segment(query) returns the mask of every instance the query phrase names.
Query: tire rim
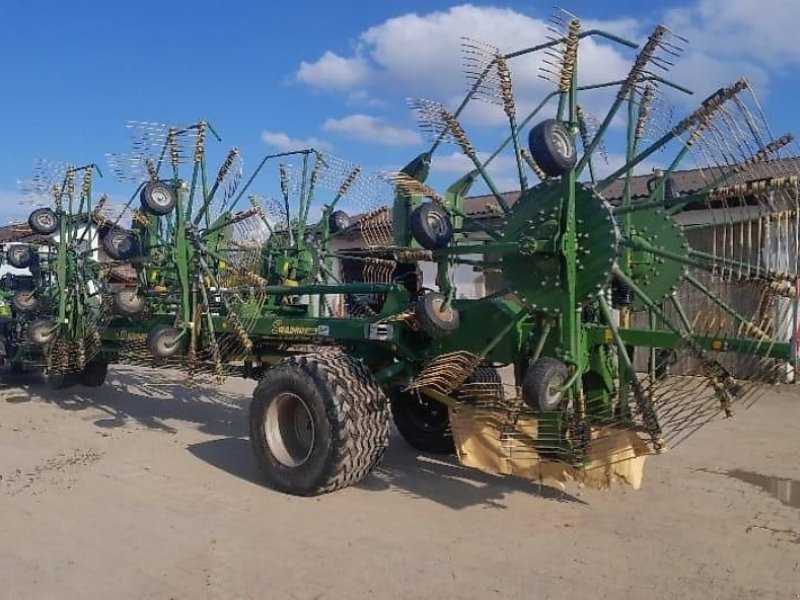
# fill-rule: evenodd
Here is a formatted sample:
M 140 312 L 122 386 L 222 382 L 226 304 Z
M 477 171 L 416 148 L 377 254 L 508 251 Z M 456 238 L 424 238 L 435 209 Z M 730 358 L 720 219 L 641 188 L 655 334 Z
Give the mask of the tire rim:
M 427 401 L 422 399 L 417 391 L 406 403 L 408 417 L 413 424 L 419 429 L 426 432 L 437 432 L 445 430 L 449 423 L 449 415 L 445 407 L 434 401 Z
M 158 186 L 153 188 L 150 194 L 150 199 L 152 203 L 159 207 L 164 208 L 171 206 L 171 196 L 167 190 L 167 189 L 162 186 Z
M 574 152 L 574 148 L 571 139 L 567 133 L 567 132 L 560 128 L 555 128 L 553 131 L 553 136 L 552 140 L 553 144 L 559 153 L 566 159 L 571 159 Z
M 111 240 L 111 246 L 117 254 L 123 256 L 129 252 L 132 248 L 131 236 L 126 233 L 117 233 Z
M 453 322 L 454 318 L 454 313 L 452 305 L 448 305 L 445 310 L 442 310 L 442 306 L 445 302 L 444 298 L 436 297 L 431 302 L 431 307 L 436 318 L 442 322 L 447 323 Z
M 283 466 L 293 468 L 303 465 L 309 458 L 314 448 L 315 436 L 315 431 L 313 419 L 311 412 L 303 399 L 291 392 L 285 392 L 276 396 L 267 409 L 264 421 L 264 432 L 268 447 L 274 458 Z
M 44 345 L 52 340 L 54 333 L 50 324 L 46 323 L 39 323 L 34 326 L 31 335 L 31 337 L 35 344 Z
M 17 300 L 17 304 L 22 307 L 32 307 L 35 303 L 35 298 L 33 294 L 25 293 L 20 293 L 16 295 Z
M 449 238 L 451 230 L 447 215 L 435 209 L 433 209 L 428 211 L 425 217 L 426 224 L 433 235 L 437 243 L 443 243 Z
M 551 380 L 547 386 L 543 409 L 552 410 L 558 407 L 562 399 L 563 394 L 562 394 L 561 390 L 564 384 L 564 379 L 560 377 L 556 377 Z
M 28 258 L 30 250 L 26 248 L 22 248 L 18 249 L 15 249 L 9 252 L 9 259 L 14 261 L 20 263 L 26 262 Z
M 155 345 L 161 357 L 168 357 L 173 352 L 176 343 L 175 338 L 172 332 L 164 331 L 158 338 Z
M 40 229 L 49 230 L 55 226 L 55 221 L 54 216 L 49 213 L 41 213 L 37 215 L 36 222 Z
M 118 294 L 118 302 L 123 308 L 133 312 L 139 312 L 142 306 L 142 299 L 136 291 L 124 290 Z

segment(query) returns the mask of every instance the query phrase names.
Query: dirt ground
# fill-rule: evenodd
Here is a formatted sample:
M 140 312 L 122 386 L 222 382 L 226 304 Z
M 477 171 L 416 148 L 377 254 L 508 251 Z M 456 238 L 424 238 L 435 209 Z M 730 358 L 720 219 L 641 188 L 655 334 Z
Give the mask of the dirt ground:
M 454 463 L 418 455 L 394 437 L 383 467 L 359 486 L 315 499 L 292 498 L 261 486 L 246 438 L 246 410 L 253 383 L 232 379 L 221 389 L 185 389 L 155 372 L 126 368 L 114 370 L 110 385 L 94 390 L 49 391 L 34 376 L 6 382 L 0 390 L 0 592 L 2 599 L 231 598 L 287 599 L 428 598 L 610 598 L 797 599 L 800 595 L 800 391 L 787 389 L 772 392 L 735 419 L 711 424 L 673 452 L 649 461 L 642 490 L 562 491 L 461 468 Z

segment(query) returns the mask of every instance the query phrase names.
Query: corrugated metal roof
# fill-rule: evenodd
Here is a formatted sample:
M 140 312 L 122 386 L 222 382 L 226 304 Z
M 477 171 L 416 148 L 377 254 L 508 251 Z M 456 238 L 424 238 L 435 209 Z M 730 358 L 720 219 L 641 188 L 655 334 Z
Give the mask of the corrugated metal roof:
M 33 233 L 27 223 L 17 223 L 0 227 L 0 242 L 5 244 L 14 242 L 21 243 L 32 243 L 39 244 L 49 237 Z
M 735 185 L 773 177 L 784 177 L 792 175 L 800 175 L 800 157 L 789 158 L 759 163 L 748 168 L 742 172 L 728 178 L 724 185 Z M 707 187 L 715 180 L 723 176 L 724 172 L 719 168 L 709 168 L 678 171 L 673 172 L 671 176 L 675 193 L 682 195 L 694 193 Z M 500 210 L 494 195 L 483 195 L 465 198 L 465 211 L 472 216 L 495 214 Z M 633 200 L 646 198 L 649 194 L 647 183 L 653 176 L 652 174 L 634 176 L 631 180 L 631 192 Z M 625 182 L 624 177 L 615 181 L 602 192 L 603 197 L 614 205 L 622 199 Z M 508 191 L 501 194 L 509 205 L 513 205 L 518 199 L 519 191 Z

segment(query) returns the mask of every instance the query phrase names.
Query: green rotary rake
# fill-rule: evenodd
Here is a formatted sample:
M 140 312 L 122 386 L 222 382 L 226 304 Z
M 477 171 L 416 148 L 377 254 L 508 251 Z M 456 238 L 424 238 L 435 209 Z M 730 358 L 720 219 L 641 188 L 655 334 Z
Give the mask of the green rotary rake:
M 94 164 L 78 167 L 41 162 L 24 190 L 34 204 L 43 204 L 30 213 L 27 225 L 30 232 L 40 240 L 33 244 L 12 246 L 9 262 L 13 267 L 31 270 L 34 285 L 31 289 L 17 290 L 12 297 L 12 304 L 19 317 L 21 331 L 16 349 L 18 353 L 27 352 L 32 363 L 44 363 L 49 382 L 56 387 L 62 387 L 79 381 L 88 386 L 102 385 L 108 363 L 100 354 L 101 347 L 100 332 L 109 316 L 102 295 L 104 283 L 93 242 L 96 235 L 95 219 L 106 200 L 102 200 L 95 206 L 92 201 L 92 181 L 94 172 L 100 172 Z
M 115 172 L 138 185 L 125 210 L 138 200 L 129 226 L 98 220 L 103 249 L 110 258 L 133 268 L 131 283 L 114 292 L 114 317 L 98 328 L 103 358 L 224 376 L 230 372 L 260 379 L 250 409 L 250 437 L 257 462 L 270 485 L 293 494 L 312 496 L 358 482 L 378 464 L 387 445 L 390 414 L 405 440 L 422 451 L 456 453 L 464 465 L 537 479 L 578 480 L 599 488 L 621 480 L 638 487 L 644 458 L 674 447 L 708 421 L 754 399 L 759 389 L 786 376 L 793 357 L 787 325 L 798 274 L 798 163 L 788 158 L 792 137 L 773 137 L 746 81 L 719 89 L 679 122 L 669 119 L 668 95 L 685 96 L 689 92 L 665 77 L 685 40 L 657 26 L 620 79 L 600 83 L 580 77 L 580 47 L 588 41 L 635 49 L 637 45 L 601 30 L 583 31 L 580 21 L 568 15 L 555 21 L 550 41 L 510 53 L 469 40 L 465 45 L 469 92 L 461 104 L 451 109 L 430 99 L 410 102 L 433 145 L 398 172 L 367 176 L 359 167 L 312 150 L 265 156 L 243 185 L 237 150 L 226 153 L 213 180 L 206 169 L 207 122 L 180 128 L 136 124 L 133 153 L 111 157 Z M 473 102 L 488 102 L 502 113 L 509 132 L 491 153 L 478 152 L 460 121 Z M 426 183 L 441 147 L 457 146 L 473 167 L 441 193 Z M 515 92 L 533 63 L 556 87 L 536 106 L 520 108 Z M 267 162 L 280 159 L 278 199 L 262 201 L 249 192 Z M 511 158 L 520 190 L 501 194 L 490 173 L 494 162 Z M 470 294 L 457 282 L 466 269 L 483 274 L 488 290 Z M 60 270 L 58 257 L 49 270 L 67 282 L 87 279 L 86 262 Z M 605 164 L 606 147 L 621 145 L 619 165 Z M 489 190 L 477 212 L 470 194 L 479 184 Z M 603 119 L 593 120 L 587 107 L 609 102 Z M 659 166 L 644 176 L 636 172 L 652 160 Z
M 271 484 L 298 495 L 320 493 L 358 481 L 380 458 L 385 441 L 386 397 L 397 427 L 409 443 L 426 452 L 456 452 L 464 464 L 533 478 L 576 479 L 601 487 L 618 480 L 639 485 L 644 457 L 672 448 L 709 420 L 753 399 L 763 383 L 775 381 L 792 357 L 785 325 L 786 305 L 797 277 L 797 176 L 794 162 L 783 160 L 793 137 L 773 138 L 745 80 L 716 91 L 683 120 L 673 123 L 667 118 L 665 93 L 689 93 L 664 77 L 684 40 L 658 26 L 637 55 L 629 72 L 617 81 L 583 84 L 579 76 L 579 48 L 590 37 L 632 48 L 636 45 L 602 31 L 582 31 L 580 21 L 571 17 L 557 24 L 558 33 L 547 43 L 507 54 L 480 43 L 466 43 L 470 93 L 454 111 L 429 99 L 410 102 L 434 145 L 399 172 L 386 174 L 396 191 L 393 205 L 359 215 L 352 226 L 362 232 L 362 244 L 339 255 L 388 263 L 389 284 L 364 288 L 380 296 L 360 329 L 352 319 L 286 319 L 304 340 L 339 345 L 340 352 L 291 357 L 264 373 L 251 409 L 251 437 L 258 462 Z M 473 101 L 491 101 L 503 110 L 510 133 L 492 153 L 478 153 L 458 118 Z M 511 65 L 538 58 L 557 87 L 522 118 L 516 106 Z M 441 194 L 425 183 L 437 150 L 448 143 L 458 147 L 475 167 Z M 513 200 L 499 191 L 489 172 L 492 162 L 510 154 L 520 187 Z M 495 280 L 494 288 L 478 298 L 464 298 L 456 283 L 458 269 L 471 268 Z M 428 263 L 436 273 L 434 287 L 403 285 L 396 273 Z M 488 188 L 489 219 L 467 211 L 468 195 L 477 182 Z M 622 165 L 603 168 L 604 145 L 623 142 Z M 605 118 L 594 122 L 584 106 L 611 98 Z M 636 176 L 636 168 L 656 156 L 664 165 L 650 176 Z M 341 386 L 361 388 L 363 396 L 349 402 Z M 694 166 L 692 186 L 681 185 L 686 162 Z M 329 286 L 304 290 L 316 294 L 348 293 Z M 510 369 L 513 384 L 504 384 L 497 369 Z M 520 137 L 530 123 L 526 144 Z
M 143 178 L 126 207 L 140 200 L 129 227 L 122 227 L 119 221 L 107 224 L 102 246 L 111 258 L 129 263 L 135 271 L 135 285 L 116 290 L 113 301 L 119 318 L 112 324 L 109 343 L 120 361 L 157 366 L 174 366 L 194 373 L 212 373 L 220 381 L 235 362 L 250 358 L 258 351 L 250 334 L 259 316 L 325 316 L 336 310 L 324 299 L 303 297 L 299 286 L 327 282 L 333 272 L 330 242 L 349 228 L 349 215 L 338 208 L 341 202 L 355 203 L 364 188 L 358 167 L 311 149 L 265 156 L 243 184 L 240 152 L 233 147 L 225 156 L 212 182 L 208 181 L 206 131 L 214 131 L 203 121 L 182 129 L 136 123 L 132 153 L 109 157 L 113 169 L 124 181 Z M 280 162 L 280 200 L 265 200 L 248 193 L 269 161 L 298 160 L 296 165 Z M 269 293 L 270 285 L 293 292 L 281 296 Z M 317 201 L 322 191 L 326 193 L 327 205 Z
M 627 46 L 631 44 L 602 32 L 582 31 L 579 20 L 569 19 L 552 42 L 508 54 L 472 41 L 465 46 L 471 86 L 467 99 L 453 112 L 437 102 L 414 100 L 411 104 L 435 144 L 415 162 L 427 163 L 442 143 L 455 143 L 475 167 L 459 184 L 483 181 L 496 214 L 493 228 L 466 213 L 461 195 L 439 195 L 424 184 L 424 175 L 407 170 L 394 176 L 400 198 L 411 219 L 411 237 L 428 249 L 438 266 L 442 313 L 453 329 L 434 346 L 439 354 L 416 375 L 409 388 L 450 406 L 452 419 L 461 429 L 462 452 L 474 441 L 474 432 L 495 437 L 504 457 L 494 468 L 540 474 L 553 459 L 589 470 L 672 447 L 701 425 L 761 389 L 756 382 L 774 382 L 790 357 L 785 325 L 781 333 L 781 306 L 793 295 L 797 272 L 797 165 L 780 159 L 793 136 L 773 138 L 746 81 L 718 90 L 682 121 L 669 125 L 655 109 L 663 90 L 687 91 L 662 76 L 679 52 L 682 40 L 663 27 L 655 28 L 624 80 L 583 86 L 578 76 L 579 46 L 586 37 L 601 36 Z M 510 133 L 500 146 L 484 160 L 474 149 L 457 117 L 473 99 L 498 103 L 507 117 Z M 558 87 L 520 121 L 515 104 L 510 62 L 548 52 L 548 65 Z M 452 396 L 480 364 L 513 365 L 517 386 L 513 398 L 485 397 L 479 402 L 456 402 Z M 458 264 L 473 265 L 475 253 L 484 257 L 477 267 L 496 272 L 503 282 L 488 297 L 459 301 L 447 277 Z M 488 168 L 507 148 L 516 163 L 520 192 L 512 206 L 495 185 Z M 624 165 L 601 177 L 598 168 L 605 140 L 613 137 L 612 122 L 626 112 Z M 583 107 L 604 88 L 615 91 L 610 108 L 599 124 L 592 128 Z M 700 181 L 690 190 L 678 190 L 676 173 L 686 160 L 693 158 Z M 673 155 L 653 177 L 635 177 L 635 168 L 654 155 L 666 156 Z M 434 406 L 427 427 L 449 437 L 447 418 Z M 551 106 L 556 114 L 531 127 L 525 149 L 519 132 Z M 411 440 L 430 440 L 431 434 L 412 424 L 405 436 Z M 437 238 L 430 235 L 431 222 L 450 223 Z M 735 297 L 743 288 L 751 303 L 736 307 Z M 707 221 L 686 224 L 700 208 Z M 692 296 L 692 316 L 682 298 Z M 419 215 L 424 211 L 426 222 L 420 235 Z M 409 407 L 408 397 L 394 401 Z

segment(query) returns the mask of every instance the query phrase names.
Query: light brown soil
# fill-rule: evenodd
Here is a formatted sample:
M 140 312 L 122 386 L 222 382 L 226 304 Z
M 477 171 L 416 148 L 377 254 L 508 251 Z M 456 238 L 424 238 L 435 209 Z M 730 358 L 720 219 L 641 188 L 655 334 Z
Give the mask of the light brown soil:
M 563 492 L 515 480 L 498 478 L 418 455 L 395 437 L 383 467 L 359 486 L 312 500 L 281 495 L 261 486 L 246 437 L 246 410 L 253 383 L 233 379 L 221 389 L 184 389 L 152 372 L 127 368 L 114 370 L 109 386 L 52 393 L 33 377 L 7 382 L 0 393 L 0 591 L 2 599 L 231 598 L 288 599 L 485 598 L 615 598 L 790 599 L 800 597 L 800 482 L 800 421 L 800 394 L 789 388 L 771 393 L 732 420 L 711 424 L 677 449 L 648 463 L 642 490 Z

